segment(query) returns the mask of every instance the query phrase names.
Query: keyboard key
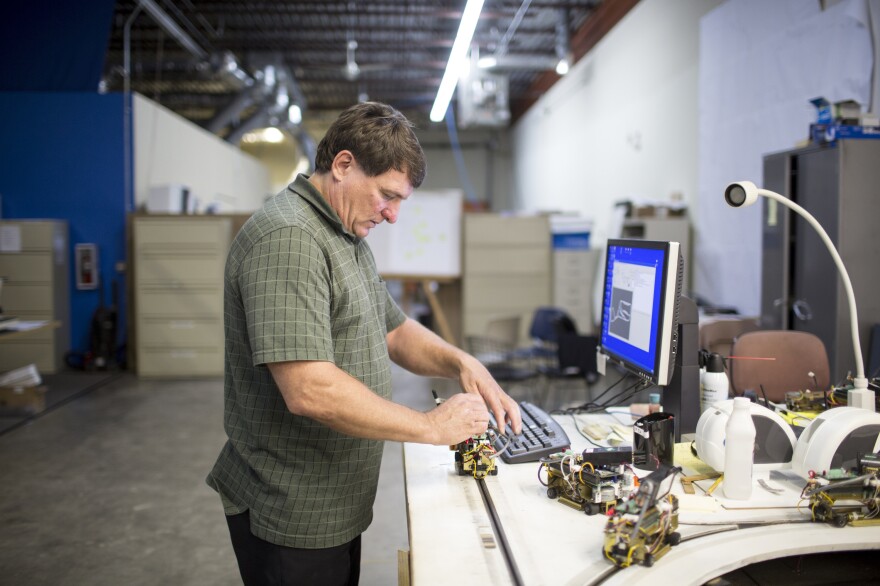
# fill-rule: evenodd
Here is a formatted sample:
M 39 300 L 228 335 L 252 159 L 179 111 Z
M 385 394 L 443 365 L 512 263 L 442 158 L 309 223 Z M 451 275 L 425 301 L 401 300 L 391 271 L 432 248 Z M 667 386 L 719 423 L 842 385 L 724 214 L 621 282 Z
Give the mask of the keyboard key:
M 558 422 L 542 409 L 530 403 L 523 401 L 520 405 L 523 421 L 523 431 L 522 435 L 512 440 L 506 439 L 514 438 L 511 428 L 507 425 L 505 431 L 507 438 L 496 438 L 494 445 L 497 450 L 501 450 L 508 441 L 510 441 L 510 446 L 505 452 L 501 453 L 501 459 L 507 463 L 536 462 L 546 455 L 562 451 L 570 447 L 570 440 Z

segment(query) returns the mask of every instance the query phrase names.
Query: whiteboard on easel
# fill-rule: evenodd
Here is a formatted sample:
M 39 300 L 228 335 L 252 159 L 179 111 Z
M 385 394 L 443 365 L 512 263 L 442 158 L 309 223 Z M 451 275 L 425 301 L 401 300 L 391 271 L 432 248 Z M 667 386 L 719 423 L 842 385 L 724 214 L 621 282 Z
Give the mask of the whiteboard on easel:
M 367 238 L 374 255 L 379 273 L 385 275 L 456 277 L 461 276 L 461 233 L 463 194 L 461 190 L 448 190 L 416 191 L 401 205 L 397 222 L 393 224 L 383 223 L 373 228 Z

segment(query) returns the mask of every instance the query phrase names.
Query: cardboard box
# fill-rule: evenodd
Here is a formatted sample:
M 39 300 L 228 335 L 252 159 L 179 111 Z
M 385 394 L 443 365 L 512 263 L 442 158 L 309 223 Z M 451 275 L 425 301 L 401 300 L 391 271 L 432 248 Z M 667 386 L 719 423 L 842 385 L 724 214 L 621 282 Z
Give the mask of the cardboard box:
M 46 407 L 45 395 L 47 390 L 47 386 L 35 386 L 33 387 L 0 387 L 0 414 L 4 415 L 27 414 L 35 414 L 44 411 Z
M 838 139 L 880 139 L 880 126 L 856 126 L 836 124 L 810 124 L 810 140 L 816 144 L 833 144 Z

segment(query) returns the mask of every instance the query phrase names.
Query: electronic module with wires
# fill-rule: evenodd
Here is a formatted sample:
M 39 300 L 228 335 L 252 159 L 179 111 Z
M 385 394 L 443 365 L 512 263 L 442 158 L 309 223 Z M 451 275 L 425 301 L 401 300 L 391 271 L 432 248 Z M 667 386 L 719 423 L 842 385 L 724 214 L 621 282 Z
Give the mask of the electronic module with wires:
M 678 499 L 671 494 L 672 482 L 676 474 L 682 472 L 680 468 L 662 465 L 658 469 L 642 479 L 638 490 L 609 513 L 609 517 L 605 527 L 604 556 L 617 566 L 623 568 L 627 567 L 634 563 L 640 563 L 648 567 L 665 554 L 682 539 L 678 531 Z
M 482 479 L 489 475 L 498 475 L 495 459 L 497 454 L 488 433 L 483 433 L 472 437 L 456 445 L 451 445 L 450 449 L 455 451 L 455 467 L 459 476 L 471 475 L 476 479 Z
M 802 499 L 808 499 L 812 521 L 825 522 L 837 527 L 843 527 L 848 524 L 855 526 L 880 525 L 880 454 L 871 454 L 860 458 L 858 468 L 851 471 L 840 469 L 833 469 L 823 474 L 812 474 L 804 488 L 801 495 Z
M 785 392 L 785 405 L 788 410 L 798 412 L 820 412 L 826 410 L 828 407 L 827 393 L 819 391 L 808 390 Z
M 600 512 L 605 513 L 623 499 L 628 498 L 637 485 L 637 479 L 631 467 L 625 464 L 613 465 L 595 465 L 586 458 L 587 452 L 577 454 L 570 449 L 542 458 L 538 474 L 539 480 L 547 489 L 547 497 L 592 516 Z M 546 483 L 541 476 L 542 472 L 546 472 Z

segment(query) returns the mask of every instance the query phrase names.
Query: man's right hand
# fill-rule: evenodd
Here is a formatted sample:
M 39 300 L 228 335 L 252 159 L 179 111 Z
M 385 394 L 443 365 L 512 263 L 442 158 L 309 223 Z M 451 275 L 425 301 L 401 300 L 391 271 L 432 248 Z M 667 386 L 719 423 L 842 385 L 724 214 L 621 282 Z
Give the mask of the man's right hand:
M 431 430 L 432 445 L 456 445 L 474 435 L 485 433 L 488 427 L 489 419 L 489 413 L 483 400 L 480 396 L 468 393 L 457 393 L 434 409 L 426 414 Z

